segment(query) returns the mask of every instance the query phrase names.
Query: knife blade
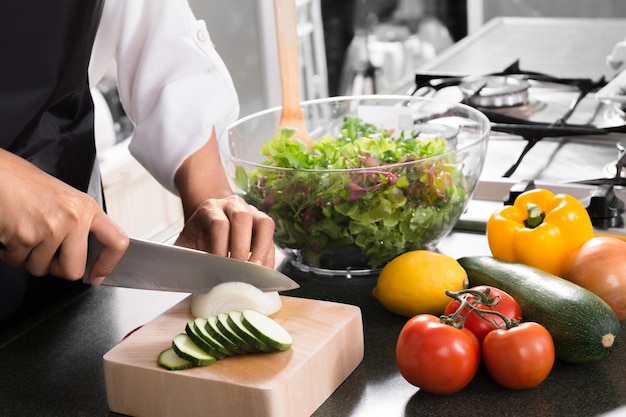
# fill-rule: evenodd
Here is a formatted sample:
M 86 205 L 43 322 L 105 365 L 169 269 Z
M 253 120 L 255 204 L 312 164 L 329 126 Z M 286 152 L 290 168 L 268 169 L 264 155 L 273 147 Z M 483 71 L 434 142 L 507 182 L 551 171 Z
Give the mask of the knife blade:
M 252 284 L 265 292 L 290 290 L 300 287 L 297 283 L 282 273 L 270 268 L 244 261 L 186 248 L 149 241 L 131 238 L 129 247 L 110 275 L 105 278 L 101 285 L 151 290 L 179 292 L 202 293 L 223 282 L 240 281 Z M 88 272 L 102 250 L 102 245 L 90 234 L 86 273 L 82 280 L 88 283 Z

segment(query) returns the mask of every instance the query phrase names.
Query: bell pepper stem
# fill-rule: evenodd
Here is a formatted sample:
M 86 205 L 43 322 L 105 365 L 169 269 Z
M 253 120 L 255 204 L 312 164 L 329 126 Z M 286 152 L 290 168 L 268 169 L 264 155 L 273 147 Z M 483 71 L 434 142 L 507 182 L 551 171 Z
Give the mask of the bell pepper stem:
M 533 203 L 528 203 L 526 208 L 528 216 L 524 223 L 526 227 L 530 228 L 534 228 L 540 225 L 543 221 L 545 217 L 545 213 L 541 209 L 539 206 Z

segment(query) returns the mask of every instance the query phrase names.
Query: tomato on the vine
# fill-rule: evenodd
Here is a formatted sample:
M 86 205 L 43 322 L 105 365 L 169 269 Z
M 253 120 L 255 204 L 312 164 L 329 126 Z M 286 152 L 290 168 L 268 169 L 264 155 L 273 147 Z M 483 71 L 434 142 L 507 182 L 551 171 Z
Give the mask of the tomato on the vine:
M 525 322 L 509 329 L 498 329 L 491 332 L 486 336 L 482 344 L 482 357 L 488 372 L 494 380 L 505 387 L 512 389 L 526 389 L 536 387 L 546 379 L 551 371 L 555 360 L 555 353 L 553 340 L 547 329 L 538 323 L 530 322 Z
M 425 313 L 411 318 L 403 327 L 398 338 L 396 349 L 396 358 L 399 371 L 408 382 L 427 392 L 435 394 L 448 394 L 456 392 L 463 388 L 472 380 L 478 369 L 480 362 L 480 345 L 477 339 L 470 331 L 442 323 L 440 318 Z
M 489 289 L 489 298 L 495 298 L 493 306 L 478 303 L 474 306 L 479 309 L 496 311 L 502 314 L 508 319 L 521 320 L 522 314 L 519 304 L 506 292 L 494 287 L 484 285 L 480 285 L 468 289 L 485 293 Z M 505 328 L 506 326 L 502 318 L 494 314 L 483 314 L 482 317 L 468 307 L 461 311 L 460 316 L 465 317 L 464 327 L 472 332 L 481 343 L 489 332 L 499 328 Z M 443 315 L 448 316 L 454 314 L 459 308 L 461 303 L 458 299 L 454 299 L 448 303 Z M 469 304 L 476 299 L 475 296 L 471 294 L 463 294 Z

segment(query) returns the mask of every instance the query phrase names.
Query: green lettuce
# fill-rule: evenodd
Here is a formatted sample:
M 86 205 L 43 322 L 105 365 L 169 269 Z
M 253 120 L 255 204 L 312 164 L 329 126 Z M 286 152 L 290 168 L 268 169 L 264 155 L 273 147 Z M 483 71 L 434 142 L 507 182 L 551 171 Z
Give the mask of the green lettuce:
M 370 269 L 381 267 L 394 257 L 407 251 L 426 248 L 451 228 L 463 209 L 467 191 L 463 174 L 450 157 L 427 159 L 450 152 L 445 138 L 414 138 L 411 132 L 403 132 L 392 138 L 391 133 L 353 117 L 346 119 L 337 137 L 327 136 L 318 141 L 309 149 L 299 141 L 292 139 L 293 131 L 285 128 L 262 146 L 261 152 L 267 159 L 262 163 L 268 167 L 246 172 L 242 165 L 236 168 L 235 182 L 246 202 L 269 214 L 276 222 L 275 241 L 280 247 L 300 250 L 305 264 L 317 266 L 320 254 L 330 251 L 358 250 Z

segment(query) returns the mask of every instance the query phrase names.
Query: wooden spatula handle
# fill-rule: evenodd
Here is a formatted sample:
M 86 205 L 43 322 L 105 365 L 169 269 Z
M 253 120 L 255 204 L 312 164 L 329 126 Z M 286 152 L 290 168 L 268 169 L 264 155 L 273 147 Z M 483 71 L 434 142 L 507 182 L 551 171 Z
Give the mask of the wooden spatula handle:
M 274 0 L 274 11 L 278 51 L 280 75 L 281 93 L 283 109 L 283 117 L 288 119 L 301 118 L 299 74 L 299 64 L 297 26 L 297 17 L 296 0 Z

